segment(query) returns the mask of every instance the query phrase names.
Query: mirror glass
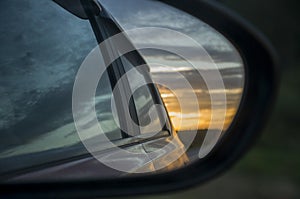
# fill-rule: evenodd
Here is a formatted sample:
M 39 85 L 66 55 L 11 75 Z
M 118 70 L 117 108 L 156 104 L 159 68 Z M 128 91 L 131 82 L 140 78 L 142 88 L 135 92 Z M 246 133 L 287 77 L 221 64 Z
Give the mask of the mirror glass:
M 188 14 L 158 1 L 144 0 L 100 0 L 101 4 L 125 32 L 126 37 L 130 40 L 146 63 L 146 66 L 135 66 L 126 55 L 120 56 L 119 61 L 125 72 L 124 80 L 117 81 L 120 71 L 116 74 L 114 67 L 105 69 L 103 53 L 99 48 L 89 21 L 78 18 L 51 1 L 45 0 L 36 1 L 32 0 L 2 0 L 0 10 L 1 29 L 0 38 L 3 43 L 0 47 L 0 95 L 0 179 L 6 181 L 53 181 L 115 177 L 122 177 L 130 175 L 141 175 L 151 172 L 166 172 L 183 167 L 205 157 L 226 134 L 237 113 L 244 89 L 245 70 L 242 58 L 238 51 L 224 36 L 207 24 Z M 93 83 L 93 77 L 97 79 L 93 97 L 82 96 Z M 127 118 L 133 119 L 135 126 L 127 122 Z M 89 73 L 80 75 L 86 66 Z M 98 72 L 102 66 L 104 70 L 100 78 Z M 85 87 L 78 87 L 82 82 Z

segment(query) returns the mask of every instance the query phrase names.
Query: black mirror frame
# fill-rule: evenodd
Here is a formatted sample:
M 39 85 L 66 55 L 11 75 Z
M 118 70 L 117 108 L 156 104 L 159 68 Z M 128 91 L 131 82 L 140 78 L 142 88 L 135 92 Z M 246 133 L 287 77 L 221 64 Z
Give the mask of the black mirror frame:
M 246 75 L 244 92 L 240 107 L 235 118 L 228 131 L 222 139 L 208 156 L 183 168 L 167 173 L 128 177 L 124 178 L 87 181 L 67 182 L 48 183 L 0 184 L 1 188 L 1 195 L 9 197 L 21 197 L 64 198 L 69 197 L 76 198 L 118 196 L 145 194 L 152 194 L 181 189 L 199 184 L 205 182 L 230 168 L 253 144 L 259 135 L 275 100 L 277 87 L 279 82 L 278 73 L 278 62 L 276 54 L 267 40 L 254 28 L 238 16 L 215 1 L 193 0 L 159 0 L 165 3 L 188 13 L 198 18 L 213 27 L 227 38 L 240 52 L 244 61 Z

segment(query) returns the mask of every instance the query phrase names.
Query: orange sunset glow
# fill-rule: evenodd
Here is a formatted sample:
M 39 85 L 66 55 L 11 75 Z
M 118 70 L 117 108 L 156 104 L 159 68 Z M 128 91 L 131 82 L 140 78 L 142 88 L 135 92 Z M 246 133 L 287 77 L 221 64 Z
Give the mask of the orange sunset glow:
M 233 86 L 229 86 L 224 89 L 217 88 L 209 91 L 208 90 L 205 85 L 201 84 L 201 81 L 194 81 L 190 79 L 200 79 L 199 74 L 194 73 L 191 71 L 183 72 L 188 80 L 189 79 L 193 89 L 189 88 L 183 88 L 179 84 L 175 90 L 170 91 L 169 89 L 161 85 L 157 85 L 159 91 L 169 115 L 174 128 L 177 131 L 202 130 L 211 129 L 220 129 L 224 131 L 229 127 L 238 109 L 243 90 L 240 82 Z M 172 81 L 172 72 L 160 72 L 156 71 L 152 73 L 153 79 L 168 78 Z M 219 100 L 221 101 L 214 102 L 215 107 L 214 111 L 212 110 L 211 95 L 226 95 L 226 101 Z M 184 111 L 180 105 L 179 100 L 185 106 Z M 197 97 L 197 101 L 191 99 L 193 99 L 192 95 Z M 236 80 L 235 75 L 232 80 Z M 194 108 L 198 106 L 198 110 Z
M 238 96 L 242 96 L 242 88 L 234 89 L 214 90 L 209 93 L 225 93 L 228 98 L 226 104 L 226 110 L 222 109 L 217 109 L 213 112 L 210 107 L 211 107 L 211 102 L 209 96 L 204 90 L 200 91 L 190 90 L 179 91 L 183 94 L 179 96 L 188 96 L 188 92 L 195 92 L 199 101 L 195 102 L 185 99 L 186 103 L 199 103 L 199 110 L 191 110 L 188 112 L 182 113 L 181 110 L 180 105 L 174 93 L 167 89 L 161 86 L 158 86 L 161 96 L 167 109 L 174 128 L 176 131 L 195 130 L 204 130 L 210 128 L 217 129 L 221 126 L 223 127 L 222 130 L 226 130 L 231 123 L 236 113 L 238 108 L 239 102 Z M 214 115 L 214 121 L 211 120 Z

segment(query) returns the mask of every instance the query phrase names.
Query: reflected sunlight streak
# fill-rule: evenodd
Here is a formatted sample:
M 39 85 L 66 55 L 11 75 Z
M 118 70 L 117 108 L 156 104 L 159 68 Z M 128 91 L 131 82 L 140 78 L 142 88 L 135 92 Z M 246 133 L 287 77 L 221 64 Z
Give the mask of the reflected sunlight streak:
M 241 88 L 219 89 L 215 89 L 210 91 L 202 89 L 189 90 L 179 89 L 176 92 L 181 96 L 183 96 L 190 92 L 195 92 L 198 98 L 198 102 L 191 102 L 188 98 L 184 98 L 185 102 L 190 104 L 193 103 L 199 103 L 200 119 L 199 117 L 198 110 L 192 110 L 191 108 L 189 113 L 181 113 L 179 103 L 174 93 L 167 89 L 161 86 L 158 86 L 159 91 L 168 112 L 174 128 L 176 131 L 197 130 L 204 130 L 210 128 L 216 129 L 223 121 L 224 113 L 224 109 L 218 109 L 214 111 L 215 115 L 214 116 L 215 120 L 212 124 L 212 116 L 213 112 L 211 109 L 211 103 L 210 99 L 209 94 L 218 94 L 225 93 L 227 97 L 226 108 L 225 113 L 226 111 L 225 119 L 223 127 L 223 131 L 227 129 L 231 123 L 237 111 L 239 104 L 239 100 L 235 100 L 242 95 L 243 89 Z M 223 106 L 223 101 L 219 103 Z

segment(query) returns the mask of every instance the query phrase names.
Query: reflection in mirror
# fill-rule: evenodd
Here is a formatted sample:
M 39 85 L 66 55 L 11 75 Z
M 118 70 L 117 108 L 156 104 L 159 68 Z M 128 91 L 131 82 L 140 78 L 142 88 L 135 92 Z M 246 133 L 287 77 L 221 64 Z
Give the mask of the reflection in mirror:
M 133 35 L 135 36 L 130 38 L 135 45 L 149 45 L 156 48 L 139 50 L 150 67 L 150 71 L 154 82 L 159 82 L 163 80 L 166 84 L 170 84 L 174 85 L 171 90 L 162 85 L 157 85 L 159 91 L 169 115 L 174 129 L 178 135 L 189 133 L 191 131 L 197 130 L 197 135 L 188 152 L 190 161 L 198 159 L 198 152 L 208 132 L 214 135 L 214 131 L 220 131 L 225 134 L 233 120 L 239 107 L 244 87 L 244 65 L 242 59 L 237 50 L 227 39 L 207 24 L 188 14 L 157 1 L 137 0 L 119 1 L 121 0 L 100 0 L 109 10 L 122 27 L 126 30 L 137 28 L 153 27 L 170 29 L 183 34 L 193 39 L 207 52 L 198 55 L 194 45 L 190 45 L 189 39 L 179 39 L 171 34 L 152 34 L 150 30 L 147 34 Z M 208 87 L 204 75 L 208 78 L 214 78 L 215 70 L 219 71 L 223 84 Z M 174 53 L 161 50 L 167 48 L 187 52 L 192 55 L 188 61 Z M 192 89 L 178 83 L 178 78 L 185 78 L 191 85 Z M 187 106 L 185 112 L 183 113 L 178 100 L 182 101 Z M 191 96 L 196 94 L 198 101 L 191 100 Z M 219 96 L 225 95 L 225 101 Z M 197 110 L 193 109 L 196 105 L 200 108 Z M 216 100 L 212 103 L 212 95 Z M 188 62 L 194 62 L 193 66 Z M 178 71 L 182 76 L 178 77 Z M 201 113 L 199 118 L 198 110 Z M 208 55 L 211 59 L 206 59 Z M 214 109 L 212 112 L 212 105 Z
M 82 128 L 78 128 L 74 115 L 74 84 L 84 60 L 95 55 L 101 61 L 92 63 L 91 75 L 82 80 L 88 85 L 92 81 L 91 77 L 100 68 L 105 66 L 95 35 L 88 21 L 77 18 L 51 1 L 45 0 L 36 1 L 32 0 L 2 0 L 0 16 L 6 22 L 0 24 L 5 33 L 0 35 L 3 44 L 0 48 L 0 81 L 0 106 L 0 180 L 54 180 L 59 181 L 63 180 L 91 178 L 123 177 L 131 174 L 175 170 L 206 156 L 226 132 L 233 120 L 239 107 L 243 92 L 245 75 L 243 62 L 237 50 L 225 37 L 197 18 L 157 1 L 147 0 L 99 0 L 124 30 L 136 30 L 127 35 L 135 46 L 151 46 L 151 48 L 140 48 L 139 52 L 149 67 L 150 73 L 144 69 L 134 70 L 137 63 L 127 60 L 125 55 L 120 60 L 118 67 L 110 66 L 97 83 L 95 95 L 80 104 L 84 108 L 80 110 Z M 124 71 L 131 71 L 121 88 L 118 96 L 125 93 L 132 106 L 125 108 L 123 98 L 113 95 L 114 86 L 121 75 L 120 65 Z M 130 116 L 135 115 L 135 123 L 140 125 L 139 130 L 127 124 L 126 109 L 130 109 Z M 87 146 L 88 141 L 97 146 L 95 151 Z M 79 133 L 82 129 L 87 136 L 83 140 Z M 130 127 L 131 132 L 124 132 L 123 126 Z M 95 108 L 95 118 L 89 116 Z M 102 132 L 96 131 L 99 124 L 102 128 Z M 12 15 L 15 9 L 21 13 Z M 137 87 L 130 97 L 127 92 L 133 91 Z M 85 88 L 79 92 L 85 93 Z

